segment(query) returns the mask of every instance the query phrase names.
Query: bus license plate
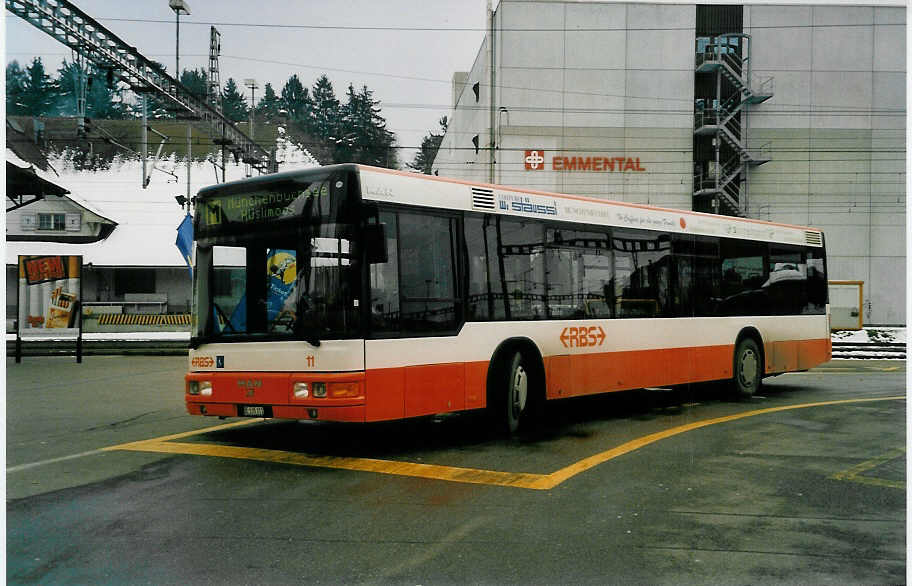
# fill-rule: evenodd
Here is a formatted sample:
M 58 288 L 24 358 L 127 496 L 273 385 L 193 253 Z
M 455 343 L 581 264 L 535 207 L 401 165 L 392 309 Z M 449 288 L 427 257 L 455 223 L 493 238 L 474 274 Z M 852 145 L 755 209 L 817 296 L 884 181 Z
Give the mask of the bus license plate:
M 265 406 L 247 405 L 243 405 L 241 415 L 247 417 L 265 417 Z

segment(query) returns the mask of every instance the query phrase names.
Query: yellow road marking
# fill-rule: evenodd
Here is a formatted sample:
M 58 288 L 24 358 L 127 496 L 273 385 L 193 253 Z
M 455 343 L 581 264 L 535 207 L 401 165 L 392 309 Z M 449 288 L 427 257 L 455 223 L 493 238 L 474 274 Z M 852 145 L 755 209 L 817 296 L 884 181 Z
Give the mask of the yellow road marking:
M 830 476 L 831 479 L 848 481 L 892 488 L 905 489 L 906 485 L 904 481 L 897 481 L 869 476 L 864 476 L 861 474 L 886 462 L 903 456 L 906 452 L 905 448 L 899 448 L 888 452 L 882 455 L 859 464 L 853 467 Z
M 222 430 L 248 425 L 254 423 L 267 421 L 265 419 L 259 418 L 242 420 L 230 423 L 213 426 L 191 431 L 168 435 L 155 438 L 106 447 L 101 449 L 101 451 L 131 450 L 136 446 L 143 446 L 150 443 L 156 443 L 165 442 Z
M 318 456 L 285 451 L 198 443 L 181 443 L 174 440 L 263 421 L 262 419 L 246 420 L 193 431 L 107 447 L 104 451 L 121 450 L 221 457 L 305 466 L 348 470 L 467 483 L 542 490 L 549 490 L 575 476 L 613 459 L 664 439 L 705 427 L 760 415 L 796 409 L 880 401 L 905 400 L 905 395 L 873 398 L 839 400 L 766 408 L 698 421 L 651 434 L 632 440 L 613 448 L 586 458 L 549 474 L 520 473 L 354 457 Z
M 468 483 L 518 487 L 523 488 L 536 488 L 546 476 L 537 474 L 503 472 L 491 470 L 465 468 L 376 459 L 351 457 L 319 456 L 275 450 L 208 444 L 151 441 L 137 442 L 117 447 L 121 449 L 137 451 L 221 457 L 314 467 L 350 470 Z

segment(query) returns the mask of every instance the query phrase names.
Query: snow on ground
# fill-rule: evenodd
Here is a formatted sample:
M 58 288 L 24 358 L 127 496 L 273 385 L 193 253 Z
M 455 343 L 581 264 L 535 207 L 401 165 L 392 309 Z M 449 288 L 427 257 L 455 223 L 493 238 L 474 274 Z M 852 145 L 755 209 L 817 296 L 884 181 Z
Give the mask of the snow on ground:
M 84 263 L 99 266 L 184 266 L 185 262 L 175 245 L 176 231 L 186 212 L 175 200 L 175 196 L 188 194 L 187 163 L 173 156 L 158 161 L 146 189 L 142 188 L 142 162 L 135 158 L 116 157 L 109 169 L 100 171 L 85 171 L 72 168 L 71 158 L 59 154 L 48 157 L 54 172 L 43 172 L 42 177 L 71 191 L 75 200 L 118 224 L 111 236 L 102 242 L 90 244 L 70 244 L 31 242 L 6 242 L 6 263 L 17 264 L 17 254 L 65 254 L 82 255 Z M 276 143 L 280 172 L 320 166 L 309 152 L 290 141 L 281 133 Z M 217 183 L 222 173 L 209 161 L 198 161 L 191 164 L 189 193 L 192 197 L 203 187 Z M 256 172 L 230 158 L 225 170 L 226 181 L 238 180 Z
M 834 332 L 831 339 L 835 342 L 841 342 L 862 344 L 873 343 L 906 343 L 906 328 L 902 327 L 888 327 L 870 326 L 861 330 L 853 331 L 849 330 Z

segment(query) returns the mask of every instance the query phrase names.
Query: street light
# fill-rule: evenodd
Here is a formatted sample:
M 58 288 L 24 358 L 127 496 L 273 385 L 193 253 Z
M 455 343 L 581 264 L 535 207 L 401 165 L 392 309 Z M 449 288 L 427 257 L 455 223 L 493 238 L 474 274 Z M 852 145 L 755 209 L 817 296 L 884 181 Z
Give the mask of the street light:
M 179 81 L 180 80 L 179 59 L 179 17 L 182 13 L 188 15 L 190 14 L 190 8 L 188 4 L 185 0 L 169 0 L 169 7 L 176 13 L 176 50 L 175 52 L 176 56 L 175 79 Z
M 258 84 L 256 80 L 251 78 L 245 78 L 243 84 L 251 90 L 251 104 L 249 112 L 249 129 L 251 141 L 255 138 L 254 129 L 254 120 L 255 98 L 255 90 L 258 89 Z

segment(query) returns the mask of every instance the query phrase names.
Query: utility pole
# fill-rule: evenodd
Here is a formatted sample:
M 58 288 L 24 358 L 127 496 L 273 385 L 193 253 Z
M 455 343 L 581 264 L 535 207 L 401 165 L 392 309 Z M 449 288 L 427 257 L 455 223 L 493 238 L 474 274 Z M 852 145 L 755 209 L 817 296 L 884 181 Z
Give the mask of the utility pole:
M 252 78 L 244 79 L 244 85 L 250 89 L 251 93 L 251 105 L 249 111 L 248 118 L 249 136 L 255 143 L 254 120 L 255 98 L 255 91 L 258 87 L 257 81 Z
M 256 79 L 248 78 L 244 80 L 245 86 L 249 88 L 251 92 L 251 104 L 249 112 L 249 134 L 251 139 L 255 141 L 254 122 L 255 98 L 255 90 L 259 88 Z

